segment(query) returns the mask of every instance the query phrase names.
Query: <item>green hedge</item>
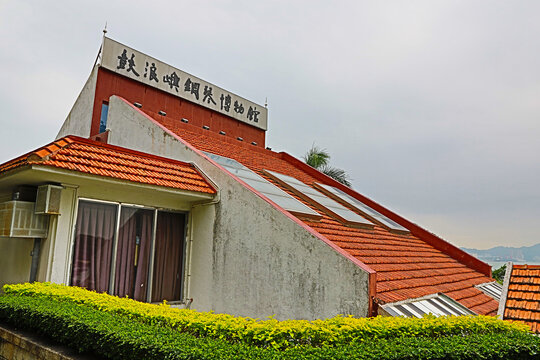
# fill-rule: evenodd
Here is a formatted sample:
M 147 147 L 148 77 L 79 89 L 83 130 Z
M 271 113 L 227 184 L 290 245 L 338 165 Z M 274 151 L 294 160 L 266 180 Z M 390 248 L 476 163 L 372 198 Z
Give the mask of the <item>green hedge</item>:
M 85 305 L 109 313 L 127 316 L 139 322 L 164 326 L 200 337 L 209 337 L 263 347 L 272 347 L 278 349 L 284 349 L 301 345 L 322 346 L 346 345 L 368 339 L 390 339 L 398 337 L 415 337 L 420 335 L 434 337 L 475 334 L 492 334 L 522 332 L 529 331 L 526 325 L 501 321 L 493 317 L 481 316 L 457 317 L 427 317 L 423 319 L 405 318 L 369 318 L 335 317 L 330 319 L 310 321 L 296 320 L 278 321 L 274 319 L 263 320 L 182 309 L 176 309 L 164 304 L 158 306 L 90 291 L 80 288 L 47 283 L 7 285 L 4 288 L 7 295 L 14 295 L 51 298 Z
M 363 337 L 352 341 L 347 345 L 339 344 L 334 346 L 324 345 L 319 347 L 302 345 L 281 350 L 271 347 L 257 347 L 238 340 L 230 341 L 204 336 L 198 336 L 159 324 L 150 324 L 127 314 L 120 314 L 100 310 L 96 307 L 48 296 L 28 296 L 11 293 L 0 297 L 0 322 L 35 332 L 65 344 L 82 352 L 90 352 L 112 359 L 265 359 L 405 359 L 531 359 L 538 358 L 540 353 L 540 339 L 520 330 L 497 332 L 474 333 L 466 335 L 434 336 L 426 336 L 420 333 L 415 336 L 388 338 Z

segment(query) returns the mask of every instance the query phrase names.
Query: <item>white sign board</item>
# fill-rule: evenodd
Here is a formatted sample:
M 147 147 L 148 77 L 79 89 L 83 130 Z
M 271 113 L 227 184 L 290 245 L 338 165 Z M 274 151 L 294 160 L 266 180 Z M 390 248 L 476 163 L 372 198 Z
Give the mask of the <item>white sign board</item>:
M 101 66 L 114 72 L 200 105 L 261 129 L 267 130 L 267 112 L 266 108 L 227 91 L 190 74 L 159 61 L 149 56 L 108 38 L 104 38 L 102 53 Z

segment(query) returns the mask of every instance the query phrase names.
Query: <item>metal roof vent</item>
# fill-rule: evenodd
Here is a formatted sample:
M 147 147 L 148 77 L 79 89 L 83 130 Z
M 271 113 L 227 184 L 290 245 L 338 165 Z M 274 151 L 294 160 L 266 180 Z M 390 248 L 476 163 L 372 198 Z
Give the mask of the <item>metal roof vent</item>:
M 202 128 L 206 130 L 209 130 L 211 128 L 208 126 L 204 125 Z
M 142 108 L 142 104 L 138 103 L 139 102 L 134 102 L 133 105 L 138 108 Z
M 502 285 L 496 282 L 489 282 L 491 283 L 487 283 L 476 285 L 474 286 L 479 289 L 487 295 L 491 296 L 493 298 L 498 301 L 500 301 L 502 295 L 503 289 Z
M 181 122 L 186 123 L 190 122 L 189 121 L 188 119 L 184 118 L 183 119 L 182 117 Z
M 158 112 L 159 115 L 166 116 L 166 112 L 165 112 L 161 110 Z
M 417 298 L 381 305 L 382 311 L 393 317 L 401 316 L 413 318 L 414 317 L 421 318 L 427 314 L 431 314 L 437 317 L 442 316 L 447 316 L 476 315 L 476 313 L 466 307 L 443 293 L 439 293 Z
M 224 131 L 219 131 L 219 134 L 222 135 L 226 135 L 226 132 Z
M 254 141 L 250 143 L 253 145 L 256 146 L 257 144 L 258 143 Z
M 36 199 L 35 210 L 35 214 L 44 214 L 55 215 L 60 213 L 60 205 L 62 186 L 52 185 L 43 185 L 38 187 Z
M 243 141 L 243 138 L 241 137 L 237 137 L 237 140 L 242 141 Z
M 266 147 L 266 150 L 270 150 L 271 152 L 272 148 L 270 147 Z

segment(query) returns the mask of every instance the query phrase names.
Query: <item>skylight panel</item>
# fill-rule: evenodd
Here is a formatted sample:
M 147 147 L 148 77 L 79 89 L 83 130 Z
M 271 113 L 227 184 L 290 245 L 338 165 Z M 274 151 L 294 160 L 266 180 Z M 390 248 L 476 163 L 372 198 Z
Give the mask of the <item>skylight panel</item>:
M 502 285 L 496 282 L 490 282 L 492 283 L 487 283 L 474 286 L 479 289 L 499 302 L 502 294 Z
M 313 202 L 325 211 L 329 212 L 333 216 L 344 222 L 346 222 L 363 225 L 373 225 L 373 223 L 352 211 L 318 191 L 293 177 L 271 171 L 265 170 L 265 172 L 286 185 Z
M 386 304 L 382 305 L 382 309 L 387 313 L 392 316 L 416 317 L 420 318 L 428 314 L 431 314 L 437 317 L 442 316 L 447 316 L 476 315 L 474 312 L 451 298 L 441 293 L 439 293 L 417 299 L 411 299 L 394 303 Z
M 206 152 L 203 152 L 209 157 L 256 190 L 261 193 L 281 207 L 297 216 L 319 219 L 321 215 L 265 179 L 237 161 L 229 158 Z
M 378 222 L 390 229 L 405 232 L 409 232 L 408 229 L 400 225 L 394 221 L 383 215 L 378 212 L 365 204 L 342 191 L 334 187 L 317 183 L 316 186 L 321 189 L 333 196 L 353 206 L 365 214 L 371 217 Z

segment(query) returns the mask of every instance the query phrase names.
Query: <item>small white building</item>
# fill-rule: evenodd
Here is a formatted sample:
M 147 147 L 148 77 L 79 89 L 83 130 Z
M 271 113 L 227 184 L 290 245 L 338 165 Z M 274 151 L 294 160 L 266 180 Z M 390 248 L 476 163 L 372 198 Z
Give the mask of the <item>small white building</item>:
M 499 303 L 476 286 L 492 282 L 491 267 L 361 194 L 333 180 L 285 152 L 276 153 L 265 147 L 268 114 L 266 108 L 110 39 L 104 38 L 101 56 L 54 142 L 0 165 L 0 284 L 38 280 L 75 285 L 150 302 L 168 301 L 181 306 L 245 316 L 314 319 L 346 314 L 362 317 L 380 314 L 405 314 L 417 311 L 449 313 L 454 304 L 465 312 L 495 315 Z

